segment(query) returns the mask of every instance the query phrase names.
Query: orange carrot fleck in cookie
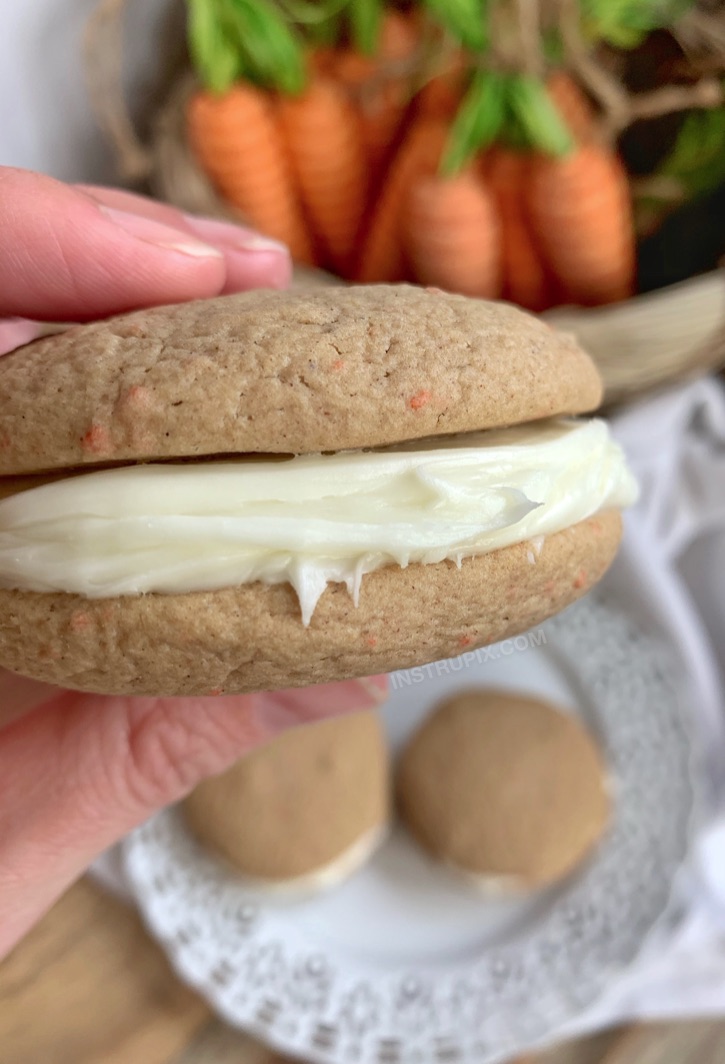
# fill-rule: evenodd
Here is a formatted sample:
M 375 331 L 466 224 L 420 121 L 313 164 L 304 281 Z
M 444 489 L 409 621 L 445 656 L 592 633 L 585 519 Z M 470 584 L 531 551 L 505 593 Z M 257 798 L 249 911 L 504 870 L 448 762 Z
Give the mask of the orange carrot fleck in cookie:
M 427 390 L 422 390 L 412 396 L 408 403 L 413 410 L 418 410 L 427 405 L 431 398 L 431 393 Z
M 587 582 L 587 574 L 586 570 L 582 569 L 577 575 L 574 581 L 574 585 L 573 586 L 579 589 L 583 588 Z
M 462 648 L 469 646 L 473 643 L 473 637 L 469 635 L 462 635 L 458 641 L 458 645 Z
M 70 627 L 73 632 L 78 632 L 86 630 L 90 625 L 90 619 L 88 614 L 81 611 L 77 611 L 72 614 L 69 624 Z
M 111 443 L 110 436 L 107 429 L 100 425 L 94 423 L 83 437 L 81 442 L 83 450 L 90 453 L 99 454 L 108 453 L 111 449 Z
M 342 369 L 345 365 L 345 360 L 341 359 L 336 359 L 332 364 L 332 369 L 338 371 Z

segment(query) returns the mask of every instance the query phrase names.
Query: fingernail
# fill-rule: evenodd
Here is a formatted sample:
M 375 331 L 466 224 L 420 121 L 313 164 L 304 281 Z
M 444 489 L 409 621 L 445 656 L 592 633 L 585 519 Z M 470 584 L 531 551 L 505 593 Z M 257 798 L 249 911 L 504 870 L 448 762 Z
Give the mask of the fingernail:
M 267 253 L 251 252 L 234 248 L 226 250 L 225 258 L 227 270 L 226 282 L 224 290 L 225 294 L 253 288 L 264 288 L 283 289 L 289 286 L 292 274 L 292 266 L 290 256 L 277 253 Z
M 100 204 L 98 209 L 114 223 L 134 238 L 164 249 L 199 258 L 221 258 L 222 254 L 217 248 L 189 237 L 181 231 L 136 214 Z
M 194 234 L 215 244 L 241 251 L 256 252 L 273 252 L 289 256 L 289 250 L 285 244 L 266 236 L 261 235 L 254 230 L 235 224 L 189 214 L 184 214 L 185 223 Z

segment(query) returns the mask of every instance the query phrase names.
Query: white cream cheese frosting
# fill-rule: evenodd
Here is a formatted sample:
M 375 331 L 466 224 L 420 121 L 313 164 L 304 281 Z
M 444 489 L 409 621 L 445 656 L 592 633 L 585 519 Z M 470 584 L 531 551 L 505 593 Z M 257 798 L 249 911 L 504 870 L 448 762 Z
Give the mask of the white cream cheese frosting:
M 246 887 L 279 897 L 306 895 L 332 889 L 347 879 L 371 858 L 385 840 L 389 832 L 388 825 L 378 825 L 363 834 L 346 849 L 326 865 L 293 878 L 283 879 L 266 879 L 241 873 Z M 236 874 L 240 876 L 239 869 L 235 867 Z
M 289 582 L 296 590 L 306 625 L 329 581 L 344 582 L 356 601 L 362 575 L 390 563 L 456 561 L 528 540 L 540 546 L 542 539 L 607 508 L 622 508 L 635 502 L 638 487 L 605 421 L 559 419 L 506 429 L 424 440 L 377 450 L 301 456 L 280 460 L 264 456 L 228 461 L 137 465 L 70 476 L 0 501 L 0 587 L 41 592 L 66 592 L 94 598 L 221 589 L 259 580 L 269 583 Z

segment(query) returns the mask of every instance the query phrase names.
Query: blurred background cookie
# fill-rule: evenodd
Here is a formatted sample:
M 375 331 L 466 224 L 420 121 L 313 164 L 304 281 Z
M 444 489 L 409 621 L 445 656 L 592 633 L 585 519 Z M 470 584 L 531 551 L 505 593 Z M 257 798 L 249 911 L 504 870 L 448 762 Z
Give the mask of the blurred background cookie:
M 568 874 L 586 855 L 600 838 L 607 824 L 610 807 L 605 766 L 600 751 L 578 720 L 543 702 L 521 695 L 482 689 L 459 693 L 439 705 L 414 736 L 402 754 L 395 783 L 401 814 L 415 837 L 433 856 L 463 872 L 484 888 L 518 889 L 543 887 Z
M 385 835 L 389 816 L 389 777 L 388 754 L 380 719 L 373 711 L 330 719 L 288 731 L 234 765 L 222 775 L 206 780 L 182 803 L 185 819 L 201 843 L 220 854 L 259 886 L 306 891 L 335 886 L 367 860 Z

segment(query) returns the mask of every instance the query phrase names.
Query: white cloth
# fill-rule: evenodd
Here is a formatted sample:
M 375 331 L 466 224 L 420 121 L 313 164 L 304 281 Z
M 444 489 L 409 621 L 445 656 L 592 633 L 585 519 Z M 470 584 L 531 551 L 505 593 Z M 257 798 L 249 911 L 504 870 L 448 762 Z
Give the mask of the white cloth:
M 625 539 L 619 556 L 606 580 L 633 615 L 664 633 L 683 662 L 691 693 L 691 705 L 701 752 L 699 761 L 705 796 L 701 827 L 689 862 L 677 887 L 677 918 L 648 942 L 638 962 L 612 986 L 606 996 L 565 1029 L 561 1036 L 590 1031 L 628 1019 L 666 1019 L 725 1014 L 725 709 L 723 649 L 725 642 L 725 392 L 721 380 L 705 379 L 636 404 L 614 421 L 614 427 L 642 486 L 642 499 L 627 516 Z

